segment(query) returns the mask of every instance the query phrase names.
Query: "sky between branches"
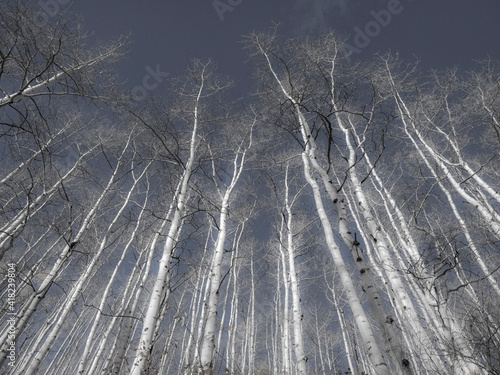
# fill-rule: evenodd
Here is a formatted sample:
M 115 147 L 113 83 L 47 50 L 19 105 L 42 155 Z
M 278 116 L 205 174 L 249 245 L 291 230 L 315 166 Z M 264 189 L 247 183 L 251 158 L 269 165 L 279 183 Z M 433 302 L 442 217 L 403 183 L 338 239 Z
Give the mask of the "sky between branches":
M 458 66 L 466 69 L 474 64 L 473 60 L 487 58 L 500 59 L 500 48 L 495 46 L 500 35 L 500 24 L 497 19 L 500 12 L 500 2 L 495 0 L 316 0 L 208 0 L 202 1 L 192 0 L 172 1 L 152 0 L 144 2 L 133 0 L 94 0 L 70 3 L 66 0 L 37 0 L 36 5 L 40 11 L 52 16 L 66 10 L 80 14 L 93 38 L 105 41 L 123 34 L 131 34 L 133 42 L 127 57 L 118 67 L 121 78 L 129 89 L 141 84 L 148 71 L 148 67 L 175 76 L 183 72 L 188 61 L 194 58 L 212 58 L 219 67 L 219 73 L 227 75 L 238 82 L 238 89 L 243 94 L 251 90 L 253 67 L 241 45 L 242 36 L 255 31 L 265 31 L 278 22 L 283 38 L 309 34 L 315 35 L 333 30 L 348 37 L 348 43 L 355 49 L 354 58 L 368 59 L 376 52 L 397 51 L 404 60 L 420 59 L 422 67 L 428 69 Z M 161 95 L 168 91 L 160 78 L 152 95 Z

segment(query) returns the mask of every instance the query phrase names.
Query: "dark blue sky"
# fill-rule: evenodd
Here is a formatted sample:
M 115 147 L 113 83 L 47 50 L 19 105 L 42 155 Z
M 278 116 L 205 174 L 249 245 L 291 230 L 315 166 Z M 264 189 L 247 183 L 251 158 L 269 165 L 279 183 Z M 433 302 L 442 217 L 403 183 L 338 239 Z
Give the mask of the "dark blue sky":
M 356 57 L 369 59 L 375 52 L 391 50 L 406 59 L 418 58 L 423 68 L 442 68 L 456 65 L 470 69 L 473 59 L 481 59 L 489 56 L 500 61 L 499 39 L 500 35 L 500 0 L 264 0 L 259 1 L 243 0 L 179 0 L 175 1 L 155 0 L 89 0 L 67 5 L 59 5 L 82 15 L 85 21 L 86 29 L 99 39 L 104 40 L 131 32 L 133 40 L 128 56 L 119 66 L 121 79 L 126 79 L 128 88 L 140 85 L 148 66 L 177 76 L 185 70 L 187 59 L 212 57 L 218 65 L 220 74 L 228 75 L 245 88 L 253 71 L 253 65 L 247 62 L 247 56 L 240 43 L 242 36 L 251 32 L 269 29 L 275 22 L 280 23 L 283 36 L 295 36 L 310 33 L 316 34 L 332 29 L 348 36 L 350 45 L 359 50 Z M 160 84 L 153 94 L 163 93 Z M 214 5 L 219 5 L 219 15 Z M 359 36 L 360 29 L 366 36 Z

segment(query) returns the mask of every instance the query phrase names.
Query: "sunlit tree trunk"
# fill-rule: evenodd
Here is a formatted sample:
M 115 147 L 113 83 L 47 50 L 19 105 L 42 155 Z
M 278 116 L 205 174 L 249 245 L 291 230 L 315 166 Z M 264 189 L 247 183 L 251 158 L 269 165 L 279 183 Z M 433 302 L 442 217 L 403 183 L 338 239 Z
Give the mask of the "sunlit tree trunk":
M 136 277 L 136 272 L 139 272 L 139 266 L 144 258 L 145 248 L 140 253 L 134 266 L 131 270 L 124 288 L 122 292 L 123 297 L 119 306 L 118 305 L 116 316 L 113 316 L 106 329 L 102 335 L 98 346 L 94 352 L 92 361 L 86 365 L 85 371 L 88 375 L 95 373 L 97 366 L 102 365 L 105 358 L 104 352 L 106 346 L 111 346 L 111 355 L 108 359 L 108 363 L 111 373 L 120 367 L 125 355 L 127 345 L 119 345 L 119 341 L 122 336 L 122 331 L 121 327 L 116 328 L 118 321 L 123 318 L 122 322 L 128 318 L 123 315 L 127 314 L 126 307 L 131 303 L 129 295 L 134 295 L 135 288 L 133 284 L 140 278 L 140 275 Z M 136 224 L 127 243 L 124 247 L 121 257 L 111 277 L 111 281 L 117 277 L 120 267 L 123 263 L 128 252 L 139 230 L 145 210 L 145 207 L 148 199 L 147 195 L 149 191 L 149 187 L 147 188 L 145 201 L 138 216 Z M 108 342 L 113 331 L 118 332 L 115 342 Z M 105 294 L 110 291 L 105 290 Z M 87 343 L 91 337 L 90 334 Z
M 496 214 L 491 214 L 484 205 L 467 193 L 459 184 L 448 168 L 437 155 L 435 150 L 430 147 L 421 136 L 416 125 L 416 121 L 399 92 L 387 60 L 385 60 L 386 73 L 396 105 L 400 114 L 404 129 L 406 135 L 416 149 L 418 154 L 434 177 L 443 191 L 449 197 L 448 202 L 454 206 L 453 201 L 440 181 L 441 179 L 434 170 L 429 160 L 430 157 L 441 171 L 446 179 L 454 187 L 456 192 L 469 203 L 475 207 L 484 218 L 491 229 L 496 236 L 500 236 L 500 220 L 497 222 Z M 472 373 L 481 373 L 481 369 L 469 360 L 471 357 L 470 347 L 465 341 L 453 317 L 451 317 L 446 305 L 438 305 L 439 315 L 443 319 L 444 327 L 448 332 L 444 335 L 449 337 L 449 342 L 454 342 L 458 350 L 458 353 L 452 353 L 453 356 L 458 355 L 459 368 L 463 368 Z M 422 145 L 420 145 L 410 131 L 414 132 L 418 140 Z M 429 156 L 425 155 L 423 149 L 426 150 Z M 455 209 L 455 216 L 459 213 Z
M 356 151 L 354 147 L 351 143 L 351 134 L 347 127 L 345 127 L 341 118 L 337 114 L 337 122 L 345 137 L 346 145 L 349 151 L 349 155 L 348 162 L 350 166 L 348 176 L 356 199 L 355 204 L 356 208 L 362 213 L 363 224 L 368 230 L 369 237 L 367 237 L 377 251 L 377 255 L 382 269 L 388 282 L 389 293 L 394 302 L 395 306 L 404 317 L 401 321 L 410 329 L 417 343 L 425 344 L 431 342 L 423 329 L 412 301 L 406 290 L 406 286 L 397 271 L 398 267 L 392 261 L 395 257 L 390 253 L 388 244 L 382 232 L 382 223 L 378 222 L 371 212 L 370 205 L 363 190 L 362 186 L 357 174 L 356 164 L 357 160 Z M 406 366 L 401 369 L 407 373 L 412 373 Z M 391 334 L 390 340 L 396 340 L 396 334 Z M 347 118 L 347 122 L 352 121 Z M 361 225 L 357 226 L 362 229 Z M 414 366 L 418 365 L 414 362 Z
M 374 368 L 380 374 L 390 374 L 389 368 L 376 341 L 367 316 L 362 306 L 353 284 L 351 277 L 342 257 L 338 246 L 335 242 L 331 225 L 326 214 L 317 182 L 312 178 L 310 170 L 308 158 L 304 152 L 302 155 L 305 176 L 313 191 L 317 211 L 320 218 L 325 235 L 327 244 L 337 269 L 345 292 L 356 322 L 359 329 L 359 333 L 363 341 L 363 345 Z
M 207 319 L 205 323 L 203 340 L 200 346 L 201 348 L 200 359 L 203 371 L 207 372 L 214 369 L 214 362 L 215 338 L 217 323 L 218 308 L 221 284 L 222 268 L 223 257 L 227 234 L 227 230 L 230 199 L 242 173 L 245 165 L 245 158 L 248 150 L 251 146 L 252 142 L 252 130 L 250 129 L 248 145 L 240 144 L 236 150 L 232 165 L 232 173 L 230 182 L 223 190 L 219 186 L 216 168 L 212 163 L 213 179 L 218 191 L 219 198 L 221 199 L 219 219 L 217 225 L 218 229 L 216 242 L 209 275 L 210 288 L 207 303 Z M 240 142 L 245 142 L 245 139 Z
M 195 156 L 198 143 L 198 135 L 200 103 L 205 86 L 205 71 L 206 67 L 202 67 L 198 73 L 200 81 L 194 100 L 193 117 L 193 127 L 191 131 L 191 136 L 189 150 L 189 156 L 186 162 L 182 176 L 180 189 L 175 201 L 175 208 L 163 251 L 160 261 L 155 283 L 151 294 L 146 314 L 144 318 L 141 336 L 130 375 L 140 375 L 150 356 L 153 344 L 153 336 L 158 319 L 161 302 L 166 292 L 168 273 L 173 250 L 175 245 L 174 241 L 177 236 L 185 206 L 189 180 L 192 174 L 195 160 Z
M 48 189 L 44 191 L 34 199 L 28 198 L 28 202 L 24 208 L 8 223 L 3 226 L 0 230 L 0 260 L 7 250 L 12 247 L 14 241 L 22 232 L 28 220 L 41 210 L 45 205 L 49 203 L 50 199 L 64 183 L 68 181 L 87 155 L 91 154 L 98 147 L 96 146 L 84 153 L 68 171 Z
M 107 185 L 87 214 L 78 231 L 74 238 L 64 246 L 64 248 L 53 265 L 52 268 L 38 288 L 37 291 L 30 296 L 24 306 L 23 310 L 18 315 L 18 320 L 16 326 L 16 338 L 21 333 L 28 322 L 35 312 L 39 304 L 55 281 L 61 270 L 71 256 L 74 249 L 78 244 L 88 228 L 92 219 L 95 215 L 105 197 L 110 190 L 114 182 L 115 174 L 113 174 L 109 180 Z M 0 353 L 0 367 L 5 360 L 7 355 L 6 346 L 7 332 L 5 332 L 0 339 L 2 350 Z M 68 176 L 78 167 L 83 157 L 83 155 L 66 174 Z M 53 187 L 54 191 L 53 194 L 62 181 L 60 181 Z
M 234 281 L 233 290 L 230 306 L 231 311 L 230 318 L 228 325 L 228 334 L 226 356 L 230 372 L 237 372 L 236 363 L 236 347 L 237 335 L 239 324 L 239 306 L 240 284 L 239 282 L 240 268 L 241 270 L 239 257 L 240 251 L 240 243 L 241 235 L 243 232 L 243 228 L 242 228 L 235 247 L 233 251 L 232 266 L 231 272 L 232 272 Z
M 282 219 L 280 234 L 280 241 L 279 245 L 281 267 L 278 264 L 278 270 L 281 268 L 282 275 L 277 274 L 278 284 L 278 301 L 277 308 L 281 310 L 282 317 L 279 324 L 281 327 L 281 340 L 282 362 L 282 373 L 289 374 L 291 370 L 290 345 L 290 303 L 289 299 L 290 289 L 290 279 L 288 275 L 286 258 L 284 246 L 285 242 L 285 221 Z M 281 289 L 284 289 L 283 301 L 281 304 Z M 282 277 L 282 282 L 279 281 Z
M 130 245 L 134 238 L 141 220 L 142 215 L 145 211 L 141 210 L 136 226 L 126 246 L 125 246 L 119 261 L 116 265 L 107 285 L 102 294 L 102 298 L 98 308 L 97 313 L 93 321 L 92 327 L 88 335 L 84 350 L 81 357 L 77 372 L 78 375 L 84 374 L 91 345 L 94 340 L 94 335 L 99 324 L 108 298 L 108 294 L 114 281 L 117 276 L 120 267 L 124 260 Z M 144 176 L 151 164 L 150 162 L 136 178 L 133 163 L 131 166 L 132 173 L 134 181 L 120 209 L 116 215 L 115 218 L 110 224 L 106 233 L 103 238 L 99 249 L 94 259 L 98 258 L 106 246 L 111 231 L 125 209 L 129 203 L 131 197 L 134 192 L 137 185 Z
M 418 120 L 413 116 L 406 103 L 402 98 L 398 90 L 388 63 L 386 60 L 386 68 L 387 78 L 392 89 L 392 94 L 403 123 L 405 132 L 412 144 L 423 159 L 432 158 L 432 160 L 438 167 L 441 173 L 452 186 L 457 193 L 469 204 L 477 210 L 479 214 L 483 217 L 485 225 L 489 227 L 496 237 L 500 239 L 500 215 L 496 212 L 491 210 L 470 193 L 466 191 L 451 172 L 442 159 L 432 147 L 428 143 L 421 134 L 417 126 Z M 424 156 L 423 151 L 424 149 L 429 156 Z M 410 132 L 414 132 L 415 138 Z
M 255 368 L 255 350 L 256 340 L 257 322 L 255 318 L 255 306 L 256 302 L 255 287 L 256 282 L 255 269 L 255 260 L 253 248 L 252 247 L 250 257 L 251 255 L 250 264 L 250 279 L 251 283 L 250 298 L 250 302 L 248 323 L 249 347 L 249 372 L 254 374 Z
M 108 357 L 108 362 L 112 363 L 111 370 L 111 374 L 120 374 L 126 361 L 126 354 L 131 344 L 132 333 L 137 322 L 135 318 L 135 314 L 139 305 L 140 298 L 145 289 L 146 285 L 153 261 L 153 256 L 160 238 L 170 220 L 175 208 L 175 198 L 170 207 L 165 218 L 162 219 L 158 229 L 153 233 L 148 249 L 142 250 L 134 268 L 138 269 L 145 259 L 145 265 L 136 279 L 132 274 L 127 285 L 126 292 L 131 287 L 130 293 L 123 293 L 124 298 L 119 310 L 123 316 L 119 326 L 116 340 Z M 178 194 L 181 185 L 180 181 L 177 186 L 174 197 Z M 95 369 L 98 364 L 94 359 L 91 369 Z M 107 335 L 112 332 L 108 329 Z
M 302 312 L 298 278 L 295 266 L 295 260 L 294 231 L 293 233 L 294 224 L 292 210 L 293 205 L 298 196 L 298 194 L 291 199 L 289 197 L 288 167 L 287 165 L 285 176 L 285 184 L 284 201 L 286 212 L 286 246 L 288 262 L 288 277 L 290 280 L 290 286 L 292 294 L 292 319 L 294 338 L 294 349 L 297 366 L 297 374 L 304 375 L 307 373 L 306 366 L 307 359 L 305 355 L 302 323 L 304 316 Z M 288 305 L 285 306 L 288 310 Z
M 345 354 L 349 365 L 350 371 L 354 374 L 352 375 L 357 375 L 356 368 L 354 365 L 353 359 L 351 338 L 349 336 L 349 332 L 344 314 L 344 309 L 340 306 L 338 301 L 337 292 L 335 288 L 335 284 L 330 285 L 327 276 L 326 271 L 324 274 L 325 282 L 328 288 L 331 293 L 331 297 L 328 293 L 326 298 L 333 303 L 338 319 L 338 321 L 343 340 L 342 341 L 344 346 Z
M 95 271 L 94 268 L 99 260 L 107 244 L 108 237 L 122 213 L 129 203 L 131 197 L 137 183 L 140 179 L 135 180 L 122 205 L 110 224 L 98 248 L 85 270 L 71 290 L 62 310 L 60 314 L 58 314 L 57 319 L 47 338 L 40 348 L 35 348 L 36 354 L 33 358 L 29 367 L 24 371 L 28 375 L 32 375 L 36 372 L 48 353 L 58 336 L 61 329 L 73 307 L 78 301 L 85 285 L 87 281 Z M 128 149 L 131 139 L 129 138 L 113 172 L 107 188 L 105 191 L 106 193 L 115 181 L 118 173 L 123 162 L 122 159 L 126 150 Z M 146 167 L 142 175 L 146 172 Z

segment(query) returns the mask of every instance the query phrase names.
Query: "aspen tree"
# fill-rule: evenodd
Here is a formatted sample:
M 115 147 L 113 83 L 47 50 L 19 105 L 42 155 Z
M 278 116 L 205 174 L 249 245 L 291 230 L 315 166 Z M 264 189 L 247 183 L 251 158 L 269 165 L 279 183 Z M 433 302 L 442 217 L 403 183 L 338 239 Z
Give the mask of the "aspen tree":
M 55 341 L 66 319 L 73 307 L 79 299 L 85 284 L 90 277 L 94 272 L 94 268 L 105 248 L 107 244 L 108 236 L 125 208 L 128 204 L 131 196 L 139 179 L 134 182 L 118 212 L 109 225 L 106 233 L 98 248 L 85 270 L 71 290 L 55 323 L 41 347 L 36 348 L 36 355 L 34 355 L 30 365 L 24 369 L 25 373 L 29 375 L 36 373 Z M 95 206 L 96 212 L 99 207 L 100 203 L 105 197 L 114 183 L 120 170 L 124 155 L 129 147 L 131 140 L 130 136 L 126 142 L 122 152 L 118 159 L 117 164 L 111 175 L 111 177 L 106 188 L 99 198 Z M 78 241 L 83 234 L 82 229 L 86 229 L 86 225 L 83 225 L 79 233 L 80 237 L 77 236 L 75 240 Z M 91 211 L 87 217 L 89 219 L 85 222 L 90 223 L 91 215 L 96 213 Z M 146 172 L 147 168 L 143 171 L 143 175 Z
M 351 278 L 341 255 L 339 247 L 335 242 L 333 232 L 327 216 L 324 207 L 317 182 L 312 178 L 309 164 L 307 156 L 303 152 L 302 156 L 304 164 L 304 171 L 307 182 L 312 186 L 315 201 L 325 234 L 327 244 L 337 269 L 352 312 L 359 328 L 363 343 L 374 368 L 378 374 L 390 374 L 389 368 L 376 342 L 374 334 L 367 317 L 358 297 Z
M 221 283 L 221 270 L 225 244 L 226 240 L 230 199 L 244 169 L 246 156 L 248 151 L 252 145 L 252 133 L 255 120 L 249 126 L 248 136 L 238 141 L 238 145 L 234 153 L 234 158 L 232 162 L 232 174 L 229 175 L 230 180 L 228 184 L 218 182 L 217 172 L 214 159 L 212 162 L 212 178 L 217 189 L 217 193 L 221 202 L 219 220 L 217 224 L 218 229 L 216 242 L 209 275 L 210 290 L 207 302 L 207 319 L 205 324 L 203 340 L 201 344 L 201 348 L 200 359 L 203 371 L 210 371 L 214 366 L 215 334 L 216 330 L 218 305 Z
M 99 197 L 87 215 L 78 232 L 70 243 L 65 244 L 56 261 L 38 288 L 27 300 L 24 305 L 23 310 L 18 316 L 18 320 L 16 326 L 16 336 L 20 334 L 36 310 L 38 305 L 54 282 L 62 269 L 67 262 L 76 246 L 87 229 L 100 204 L 111 187 L 114 177 L 113 175 L 103 192 Z M 78 166 L 86 155 L 87 153 L 81 156 L 74 165 L 66 174 L 63 179 L 57 182 L 48 193 L 53 195 L 64 179 L 69 177 Z M 2 350 L 0 353 L 0 366 L 5 361 L 7 354 L 4 348 L 7 340 L 8 332 L 6 331 L 0 338 L 0 343 Z M 29 211 L 27 209 L 23 215 L 27 215 Z M 89 149 L 88 153 L 92 152 Z
M 317 155 L 317 146 L 307 121 L 302 111 L 302 104 L 295 98 L 293 77 L 289 67 L 285 65 L 288 75 L 284 80 L 280 79 L 271 59 L 275 56 L 272 50 L 273 36 L 269 37 L 255 34 L 253 41 L 258 53 L 263 56 L 266 69 L 273 78 L 282 96 L 291 103 L 292 110 L 298 121 L 298 130 L 302 136 L 302 143 L 305 150 L 302 155 L 305 171 L 309 171 L 309 167 L 305 168 L 305 163 L 312 165 L 315 171 L 319 173 L 325 189 L 336 206 L 339 217 L 339 231 L 346 245 L 350 248 L 355 259 L 364 260 L 360 255 L 355 255 L 359 252 L 357 244 L 348 228 L 347 215 L 344 200 L 333 187 L 332 182 L 325 169 L 320 166 Z M 369 300 L 379 324 L 386 333 L 386 340 L 391 346 L 396 340 L 391 326 L 386 324 L 386 317 L 388 316 L 374 287 L 374 282 L 368 267 L 363 266 L 359 260 L 355 263 L 359 267 L 361 275 L 368 283 L 364 290 L 370 293 Z M 393 346 L 390 353 L 394 358 L 394 365 L 401 369 L 401 361 L 400 348 Z M 376 348 L 377 355 L 369 356 L 375 361 L 373 366 L 387 366 L 381 355 L 381 350 Z M 369 335 L 363 336 L 365 348 L 373 349 L 374 343 L 369 341 L 369 336 L 372 332 L 370 327 Z M 329 61 L 335 61 L 338 50 L 334 49 Z M 334 243 L 332 234 L 332 239 L 328 245 L 333 256 Z M 360 324 L 365 324 L 366 316 L 363 311 L 364 317 L 356 321 Z M 306 178 L 312 187 L 315 181 L 306 174 Z M 361 307 L 353 304 L 350 308 L 355 308 L 358 315 Z M 350 299 L 350 303 L 357 304 L 358 297 Z M 326 217 L 322 222 L 325 230 L 327 221 Z M 283 59 L 278 58 L 278 63 L 284 63 Z M 363 330 L 367 329 L 367 325 L 363 325 Z M 335 69 L 333 62 L 330 69 Z M 343 286 L 349 288 L 348 283 Z M 347 278 L 342 279 L 347 283 Z
M 293 194 L 290 191 L 290 184 L 293 179 L 289 177 L 289 171 L 290 167 L 288 162 L 286 162 L 284 178 L 284 191 L 275 191 L 276 198 L 280 200 L 278 208 L 281 213 L 281 223 L 278 237 L 284 292 L 284 297 L 282 327 L 283 372 L 291 372 L 291 351 L 289 347 L 292 342 L 290 338 L 290 321 L 293 332 L 293 346 L 298 374 L 307 374 L 306 364 L 307 360 L 305 354 L 304 345 L 303 320 L 304 316 L 302 312 L 299 283 L 295 262 L 296 254 L 296 244 L 294 239 L 299 233 L 295 227 L 292 210 L 293 206 L 299 198 L 303 188 L 299 189 L 297 193 Z M 292 297 L 290 302 L 290 293 Z
M 108 339 L 115 326 L 119 316 L 125 313 L 125 306 L 128 302 L 129 289 L 133 289 L 132 284 L 136 279 L 135 272 L 138 268 L 138 264 L 142 257 L 144 251 L 142 251 L 127 279 L 126 285 L 122 292 L 123 298 L 117 310 L 116 316 L 113 316 L 101 338 L 100 342 L 94 352 L 94 358 L 86 367 L 86 373 L 90 374 L 94 372 L 99 363 L 104 357 L 105 344 L 108 344 Z M 110 292 L 114 279 L 118 278 L 120 267 L 124 262 L 136 237 L 140 228 L 148 199 L 149 187 L 149 182 L 147 185 L 144 201 L 137 219 L 136 224 L 131 233 L 129 239 L 123 249 L 122 254 L 113 272 L 109 283 L 104 292 L 104 297 Z M 92 330 L 87 339 L 86 347 L 92 345 Z M 100 318 L 96 318 L 94 324 L 95 328 L 98 325 Z M 107 300 L 103 298 L 101 304 L 99 311 L 103 311 L 103 301 Z M 129 293 L 133 295 L 133 291 Z M 82 354 L 82 358 L 85 359 L 85 358 Z
M 67 95 L 73 94 L 95 98 L 99 96 L 96 90 L 98 81 L 104 82 L 102 72 L 106 64 L 115 61 L 121 57 L 126 40 L 122 40 L 94 50 L 81 48 L 84 37 L 79 31 L 76 20 L 70 18 L 66 19 L 60 15 L 56 21 L 41 25 L 37 20 L 37 12 L 20 2 L 8 2 L 0 7 L 0 43 L 6 47 L 6 53 L 2 55 L 2 66 L 9 69 L 0 69 L 0 77 L 8 74 L 15 78 L 14 90 L 10 90 L 0 87 L 0 108 L 10 106 L 30 98 L 37 99 L 44 96 Z
M 117 276 L 119 268 L 123 261 L 136 232 L 141 220 L 144 211 L 142 210 L 139 215 L 136 226 L 132 234 L 123 251 L 119 261 L 116 266 L 102 295 L 102 299 L 98 308 L 98 312 L 96 316 L 93 320 L 93 323 L 90 331 L 88 335 L 85 347 L 81 357 L 77 373 L 80 375 L 85 373 L 85 369 L 87 362 L 87 357 L 90 351 L 90 347 L 94 339 L 95 332 L 102 316 L 101 312 L 104 310 L 107 298 L 113 282 Z M 107 244 L 108 236 L 122 213 L 129 203 L 133 192 L 135 194 L 135 189 L 138 183 L 142 180 L 151 164 L 152 163 L 147 164 L 141 172 L 136 178 L 134 168 L 134 164 L 131 165 L 132 175 L 134 180 L 123 202 L 122 206 L 116 215 L 114 220 L 110 223 L 106 234 L 105 234 L 100 246 L 98 255 L 102 252 Z
M 179 192 L 175 199 L 174 211 L 159 264 L 159 267 L 155 282 L 143 323 L 142 331 L 138 349 L 132 366 L 131 375 L 140 375 L 146 363 L 149 359 L 154 340 L 153 336 L 158 319 L 158 315 L 160 311 L 160 303 L 167 291 L 165 289 L 167 286 L 169 269 L 176 238 L 181 224 L 182 218 L 185 208 L 188 191 L 188 184 L 193 172 L 199 140 L 198 132 L 200 125 L 200 119 L 202 108 L 202 101 L 207 95 L 211 95 L 212 88 L 210 81 L 211 72 L 209 64 L 203 64 L 200 62 L 196 61 L 191 71 L 191 79 L 195 81 L 195 86 L 193 90 L 183 93 L 191 100 L 192 110 L 192 122 L 191 135 L 189 143 L 189 155 L 187 159 L 183 164 L 183 171 L 180 180 Z

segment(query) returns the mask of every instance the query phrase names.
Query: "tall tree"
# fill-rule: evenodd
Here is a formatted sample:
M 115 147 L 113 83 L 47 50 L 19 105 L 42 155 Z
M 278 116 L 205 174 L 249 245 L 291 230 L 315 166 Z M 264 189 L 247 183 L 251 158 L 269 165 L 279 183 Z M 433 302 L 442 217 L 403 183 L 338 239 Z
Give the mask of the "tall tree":
M 204 333 L 203 340 L 200 345 L 201 349 L 200 359 L 203 372 L 207 372 L 212 370 L 214 366 L 215 337 L 221 282 L 223 256 L 225 251 L 224 248 L 226 243 L 229 211 L 231 198 L 244 169 L 248 151 L 252 147 L 253 133 L 253 129 L 256 120 L 253 118 L 248 126 L 243 126 L 243 132 L 233 128 L 234 124 L 231 120 L 230 137 L 234 138 L 234 155 L 228 160 L 233 166 L 218 165 L 223 159 L 217 160 L 217 156 L 211 150 L 211 146 L 207 145 L 210 151 L 211 156 L 212 174 L 212 179 L 216 189 L 217 197 L 220 201 L 217 205 L 220 211 L 218 223 L 216 223 L 217 233 L 214 252 L 212 258 L 208 281 L 210 285 L 209 293 L 206 299 L 207 318 L 203 330 Z M 223 139 L 222 142 L 228 142 Z

